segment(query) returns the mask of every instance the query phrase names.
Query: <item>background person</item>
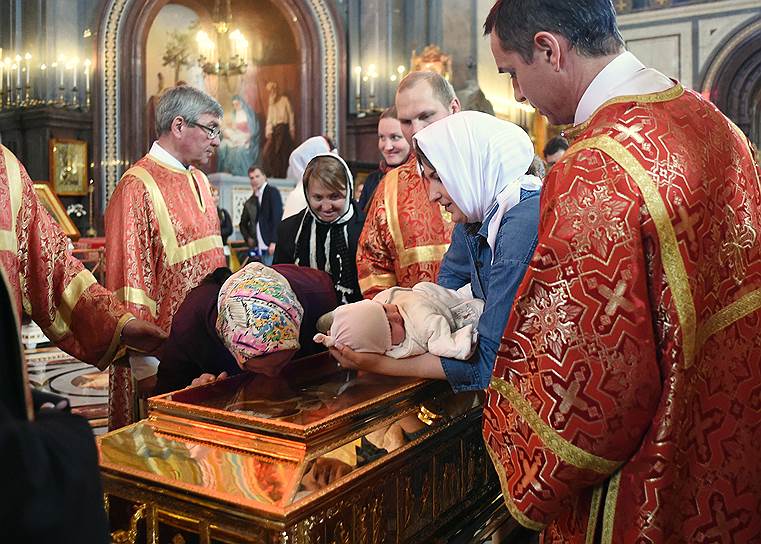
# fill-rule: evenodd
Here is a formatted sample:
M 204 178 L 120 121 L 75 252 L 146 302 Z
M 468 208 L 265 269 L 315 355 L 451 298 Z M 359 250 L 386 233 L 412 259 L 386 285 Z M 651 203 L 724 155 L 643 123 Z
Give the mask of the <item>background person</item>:
M 277 228 L 281 220 L 283 207 L 279 189 L 267 183 L 267 177 L 261 165 L 253 165 L 248 170 L 248 175 L 253 193 L 244 205 L 240 221 L 240 229 L 243 236 L 250 249 L 256 249 L 263 263 L 268 265 L 272 264 L 277 240 Z
M 372 200 L 360 241 L 357 256 L 359 282 L 365 298 L 371 298 L 384 289 L 395 286 L 410 287 L 422 281 L 435 282 L 442 260 L 449 246 L 454 225 L 446 212 L 434 203 L 430 202 L 420 174 L 416 158 L 411 155 L 406 162 L 386 175 L 376 191 L 377 197 Z M 440 119 L 460 111 L 460 103 L 450 83 L 436 72 L 410 72 L 400 83 L 396 93 L 395 103 L 402 132 L 407 142 L 411 145 L 413 136 L 421 129 Z
M 325 271 L 331 275 L 339 303 L 356 302 L 362 298 L 357 279 L 356 257 L 357 245 L 364 219 L 353 198 L 353 179 L 348 167 L 340 157 L 331 153 L 323 153 L 313 158 L 306 167 L 303 177 L 303 190 L 309 205 L 298 214 L 282 221 L 278 229 L 278 241 L 274 260 L 275 264 L 292 263 Z
M 306 140 L 295 149 L 290 155 L 287 176 L 288 179 L 294 182 L 294 188 L 289 194 L 284 205 L 283 216 L 283 220 L 297 214 L 307 206 L 306 200 L 303 188 L 303 174 L 306 167 L 310 160 L 319 154 L 324 153 L 330 153 L 337 154 L 337 151 L 330 140 L 323 136 L 314 136 Z
M 548 168 L 550 168 L 561 159 L 569 147 L 569 142 L 562 136 L 556 136 L 549 140 L 545 146 L 543 152 L 544 159 Z
M 219 188 L 213 185 L 210 185 L 210 191 L 217 210 L 218 217 L 220 224 L 220 232 L 223 245 L 227 246 L 227 241 L 233 230 L 233 226 L 231 217 L 229 213 L 226 209 L 220 207 L 220 193 Z M 225 249 L 225 254 L 228 255 L 229 249 Z
M 365 180 L 360 195 L 358 202 L 359 209 L 367 212 L 373 196 L 383 176 L 390 170 L 406 162 L 410 153 L 410 145 L 403 135 L 395 106 L 388 108 L 381 114 L 378 125 L 378 148 L 382 156 L 378 170 L 370 173 Z

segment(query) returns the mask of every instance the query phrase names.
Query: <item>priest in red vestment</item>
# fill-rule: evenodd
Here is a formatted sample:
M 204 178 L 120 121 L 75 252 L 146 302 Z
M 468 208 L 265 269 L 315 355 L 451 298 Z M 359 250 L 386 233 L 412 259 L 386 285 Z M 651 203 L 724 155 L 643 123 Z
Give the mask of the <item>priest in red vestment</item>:
M 431 203 L 419 172 L 416 159 L 412 153 L 405 163 L 385 175 L 374 195 L 359 242 L 356 259 L 360 287 L 365 298 L 371 298 L 379 292 L 392 286 L 411 287 L 421 281 L 435 282 L 441 261 L 449 246 L 453 225 L 448 215 L 435 203 Z M 396 107 L 404 136 L 410 144 L 415 133 L 433 122 L 460 110 L 460 104 L 450 84 L 441 75 L 431 72 L 412 72 L 401 81 L 396 96 Z
M 135 163 L 122 177 L 106 209 L 107 285 L 125 303 L 132 313 L 169 331 L 174 314 L 188 292 L 208 274 L 226 265 L 216 208 L 210 192 L 208 179 L 194 164 L 206 165 L 219 144 L 220 122 L 223 112 L 216 100 L 191 86 L 178 86 L 163 92 L 156 113 L 158 138 L 148 154 Z M 154 358 L 130 356 L 130 368 L 113 367 L 110 385 L 110 428 L 117 428 L 133 421 L 135 417 L 130 369 L 137 380 L 154 379 L 159 361 Z
M 44 208 L 24 167 L 8 149 L 0 145 L 0 265 L 7 277 L 17 316 L 28 315 L 40 326 L 50 340 L 72 356 L 103 369 L 110 364 L 118 350 L 125 344 L 147 351 L 157 348 L 165 336 L 156 327 L 134 318 L 112 294 L 97 283 L 94 277 L 69 251 L 70 242 Z
M 761 189 L 758 166 L 746 137 L 708 101 L 644 65 L 624 49 L 611 3 L 605 0 L 532 3 L 530 14 L 515 0 L 502 0 L 494 6 L 485 25 L 499 71 L 510 74 L 517 99 L 527 99 L 555 124 L 573 123 L 571 148 L 548 173 L 542 194 L 538 246 L 521 286 L 501 344 L 486 402 L 483 426 L 485 442 L 498 473 L 508 509 L 524 526 L 543 531 L 543 543 L 758 542 L 761 534 L 761 350 Z

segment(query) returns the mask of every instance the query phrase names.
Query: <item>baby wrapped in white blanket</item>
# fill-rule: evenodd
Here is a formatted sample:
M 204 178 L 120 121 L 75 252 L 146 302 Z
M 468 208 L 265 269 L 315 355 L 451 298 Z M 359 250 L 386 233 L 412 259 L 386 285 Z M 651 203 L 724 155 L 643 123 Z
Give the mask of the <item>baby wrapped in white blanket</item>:
M 469 284 L 457 291 L 428 282 L 422 282 L 411 288 L 393 287 L 377 294 L 373 299 L 341 306 L 334 311 L 334 316 L 329 335 L 317 334 L 313 339 L 327 346 L 340 345 L 348 347 L 357 352 L 383 353 L 397 359 L 414 356 L 428 352 L 441 357 L 449 357 L 464 360 L 471 356 L 477 344 L 477 326 L 484 307 L 483 300 L 473 298 Z

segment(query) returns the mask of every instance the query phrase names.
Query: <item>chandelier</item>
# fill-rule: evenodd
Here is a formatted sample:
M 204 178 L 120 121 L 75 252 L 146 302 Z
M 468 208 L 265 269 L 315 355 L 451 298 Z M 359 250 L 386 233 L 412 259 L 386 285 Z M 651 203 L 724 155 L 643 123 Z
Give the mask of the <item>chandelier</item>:
M 214 38 L 210 37 L 208 33 L 202 30 L 197 31 L 196 37 L 199 53 L 198 61 L 204 73 L 211 75 L 228 76 L 242 75 L 246 71 L 248 54 L 248 42 L 240 31 L 232 28 L 232 21 L 231 0 L 224 0 L 224 11 L 220 7 L 220 0 L 215 0 L 213 15 L 213 24 L 215 32 Z

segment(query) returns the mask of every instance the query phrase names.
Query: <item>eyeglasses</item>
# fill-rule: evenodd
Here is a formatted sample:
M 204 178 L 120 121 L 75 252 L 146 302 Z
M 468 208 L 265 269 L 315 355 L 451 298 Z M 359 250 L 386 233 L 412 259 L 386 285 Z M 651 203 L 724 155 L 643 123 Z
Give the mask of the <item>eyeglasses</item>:
M 218 126 L 207 126 L 196 122 L 192 122 L 188 121 L 187 124 L 189 126 L 195 126 L 202 129 L 206 132 L 208 139 L 212 140 L 218 137 L 221 132 L 221 128 Z

